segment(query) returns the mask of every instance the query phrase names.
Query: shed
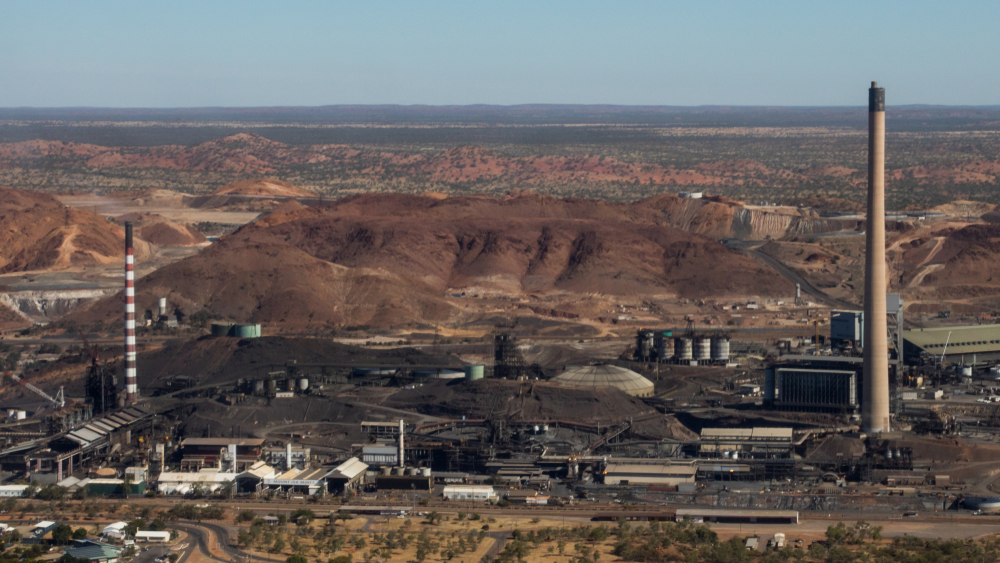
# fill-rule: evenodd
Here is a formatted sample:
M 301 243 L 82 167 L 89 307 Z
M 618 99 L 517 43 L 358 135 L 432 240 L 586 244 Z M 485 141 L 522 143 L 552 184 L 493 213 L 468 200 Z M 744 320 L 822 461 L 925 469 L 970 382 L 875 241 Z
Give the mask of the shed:
M 170 531 L 137 531 L 135 535 L 135 540 L 138 542 L 146 541 L 144 542 L 161 543 L 166 542 L 170 540 Z

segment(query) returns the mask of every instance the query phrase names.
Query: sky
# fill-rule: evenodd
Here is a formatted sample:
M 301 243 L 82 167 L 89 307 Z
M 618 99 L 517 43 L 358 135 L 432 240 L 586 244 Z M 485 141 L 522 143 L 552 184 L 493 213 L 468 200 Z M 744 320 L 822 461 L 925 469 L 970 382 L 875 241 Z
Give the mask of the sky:
M 556 104 L 865 106 L 870 80 L 887 88 L 887 104 L 1000 105 L 1000 33 L 1000 2 L 800 0 L 572 1 L 399 0 L 244 2 L 171 0 L 167 2 L 0 0 L 0 107 L 110 107 L 309 106 L 341 104 Z

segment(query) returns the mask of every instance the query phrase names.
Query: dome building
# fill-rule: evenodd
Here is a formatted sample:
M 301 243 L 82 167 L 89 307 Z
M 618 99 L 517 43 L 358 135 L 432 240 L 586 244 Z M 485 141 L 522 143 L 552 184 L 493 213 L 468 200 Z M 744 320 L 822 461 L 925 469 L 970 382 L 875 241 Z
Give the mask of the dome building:
M 614 387 L 632 396 L 643 397 L 653 396 L 654 390 L 654 383 L 632 370 L 612 365 L 595 365 L 571 368 L 551 380 L 566 387 L 587 388 Z

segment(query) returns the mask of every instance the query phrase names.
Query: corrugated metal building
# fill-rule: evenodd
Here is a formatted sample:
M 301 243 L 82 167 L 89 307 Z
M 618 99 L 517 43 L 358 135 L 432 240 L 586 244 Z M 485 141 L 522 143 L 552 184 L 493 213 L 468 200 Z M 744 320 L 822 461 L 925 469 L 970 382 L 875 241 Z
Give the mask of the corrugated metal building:
M 694 483 L 697 471 L 697 467 L 691 464 L 671 464 L 663 465 L 655 464 L 609 463 L 604 472 L 604 484 L 609 485 L 659 485 L 674 486 L 682 484 Z
M 946 364 L 960 362 L 962 356 L 966 356 L 965 361 L 970 362 L 974 353 L 978 360 L 1000 360 L 1000 324 L 990 324 L 988 325 L 979 325 L 903 330 L 904 353 L 907 358 L 916 358 L 923 353 L 939 358 L 944 355 Z

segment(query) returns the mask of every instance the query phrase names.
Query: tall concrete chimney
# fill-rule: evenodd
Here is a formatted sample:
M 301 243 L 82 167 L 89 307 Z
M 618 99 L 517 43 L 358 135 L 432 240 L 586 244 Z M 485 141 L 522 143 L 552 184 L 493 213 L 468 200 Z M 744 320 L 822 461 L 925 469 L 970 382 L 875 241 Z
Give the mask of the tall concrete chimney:
M 135 314 L 133 234 L 133 227 L 131 222 L 125 222 L 125 248 L 126 254 L 125 271 L 125 370 L 126 404 L 134 404 L 138 399 L 138 394 L 136 368 Z
M 405 467 L 405 452 L 404 445 L 405 423 L 403 419 L 399 419 L 399 436 L 398 467 Z
M 289 441 L 286 445 L 286 470 L 291 471 L 294 467 L 292 456 L 292 445 Z
M 889 432 L 890 427 L 886 294 L 885 231 L 885 192 L 884 188 L 885 166 L 885 91 L 873 81 L 869 92 L 869 143 L 865 278 L 864 317 L 864 347 L 862 421 L 865 433 Z

